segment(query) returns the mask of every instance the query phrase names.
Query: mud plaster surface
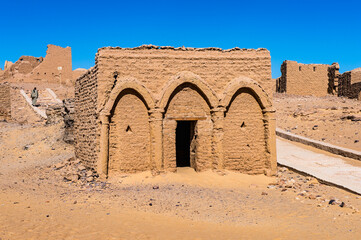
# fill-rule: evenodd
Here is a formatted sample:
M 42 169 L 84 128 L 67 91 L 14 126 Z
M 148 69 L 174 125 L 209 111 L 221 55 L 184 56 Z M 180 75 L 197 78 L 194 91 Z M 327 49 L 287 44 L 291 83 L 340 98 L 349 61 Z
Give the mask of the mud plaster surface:
M 196 173 L 190 169 L 182 169 L 177 174 L 173 173 L 164 174 L 154 177 L 149 172 L 133 175 L 122 175 L 114 177 L 105 185 L 101 183 L 83 184 L 64 181 L 52 165 L 70 157 L 73 151 L 72 147 L 59 141 L 61 134 L 60 126 L 40 127 L 0 123 L 0 238 L 5 239 L 241 239 L 357 239 L 361 238 L 360 225 L 360 214 L 349 208 L 345 208 L 297 195 L 300 190 L 323 196 L 328 199 L 334 197 L 360 209 L 360 197 L 336 188 L 319 184 L 310 184 L 306 177 L 283 169 L 278 178 L 269 178 L 262 175 L 251 176 L 227 172 L 223 173 L 212 172 Z M 268 184 L 276 182 L 281 179 L 294 179 L 299 186 L 295 188 L 267 188 Z M 27 151 L 23 148 L 30 144 Z

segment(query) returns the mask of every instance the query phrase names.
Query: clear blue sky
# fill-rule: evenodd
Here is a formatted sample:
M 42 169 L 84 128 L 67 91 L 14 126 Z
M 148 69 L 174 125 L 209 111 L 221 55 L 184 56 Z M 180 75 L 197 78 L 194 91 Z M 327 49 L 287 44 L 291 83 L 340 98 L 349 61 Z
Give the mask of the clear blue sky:
M 361 0 L 351 1 L 325 1 L 309 0 L 295 1 L 291 0 L 267 1 L 250 0 L 246 1 L 211 1 L 171 1 L 111 1 L 107 0 L 97 1 L 35 1 L 24 1 L 12 0 L 0 2 L 0 21 L 1 25 L 0 36 L 0 67 L 3 67 L 5 60 L 15 61 L 22 55 L 45 56 L 47 44 L 72 47 L 73 68 L 88 68 L 94 65 L 94 59 L 97 49 L 104 46 L 132 47 L 147 44 L 194 47 L 249 48 L 266 48 L 270 50 L 272 59 L 272 73 L 274 78 L 280 76 L 280 64 L 285 60 L 294 60 L 304 63 L 320 63 L 329 64 L 339 61 L 341 73 L 361 66 Z

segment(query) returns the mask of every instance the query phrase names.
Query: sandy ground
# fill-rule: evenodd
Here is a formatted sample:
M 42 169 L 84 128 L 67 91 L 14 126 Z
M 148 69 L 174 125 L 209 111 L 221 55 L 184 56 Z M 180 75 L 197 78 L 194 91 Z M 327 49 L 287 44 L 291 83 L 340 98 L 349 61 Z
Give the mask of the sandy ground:
M 334 96 L 321 97 L 303 96 L 295 96 L 278 93 L 274 95 L 274 106 L 277 111 L 277 127 L 309 138 L 356 150 L 361 151 L 361 101 L 353 99 L 341 98 Z
M 45 126 L 37 126 L 0 123 L 0 239 L 184 239 L 361 239 L 361 231 L 360 196 L 345 191 L 334 187 L 318 183 L 315 179 L 281 168 L 277 177 L 270 178 L 262 175 L 252 176 L 228 172 L 209 172 L 197 173 L 188 168 L 179 169 L 178 173 L 170 173 L 153 176 L 148 172 L 132 175 L 122 175 L 114 177 L 106 183 L 96 180 L 86 181 L 84 176 L 78 180 L 70 181 L 66 175 L 68 171 L 82 173 L 91 171 L 82 167 L 80 163 L 71 158 L 73 154 L 73 148 L 61 141 L 61 125 Z

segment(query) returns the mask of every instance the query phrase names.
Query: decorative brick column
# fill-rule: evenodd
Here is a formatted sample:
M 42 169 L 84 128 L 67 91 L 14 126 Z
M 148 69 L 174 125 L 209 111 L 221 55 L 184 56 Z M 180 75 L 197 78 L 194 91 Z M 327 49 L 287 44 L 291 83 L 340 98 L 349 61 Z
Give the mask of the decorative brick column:
M 215 163 L 218 169 L 223 169 L 224 167 L 223 141 L 224 129 L 223 130 L 224 122 L 224 114 L 227 108 L 220 106 L 216 108 L 214 108 L 211 110 L 213 126 L 213 135 L 212 148 L 214 159 L 214 165 Z
M 149 110 L 150 117 L 149 120 L 150 124 L 151 144 L 151 168 L 154 169 L 154 168 L 159 171 L 163 169 L 163 115 L 164 111 L 165 110 L 156 108 Z
M 276 141 L 276 117 L 275 112 L 276 112 L 273 108 L 263 109 L 263 111 L 265 131 L 266 147 L 269 154 L 270 168 L 270 172 L 267 172 L 267 175 L 272 176 L 276 174 L 277 172 L 277 162 Z
M 101 178 L 107 178 L 108 176 L 108 172 L 109 152 L 109 116 L 107 115 L 100 115 L 101 126 L 100 141 L 100 152 L 97 167 L 98 165 L 98 172 Z

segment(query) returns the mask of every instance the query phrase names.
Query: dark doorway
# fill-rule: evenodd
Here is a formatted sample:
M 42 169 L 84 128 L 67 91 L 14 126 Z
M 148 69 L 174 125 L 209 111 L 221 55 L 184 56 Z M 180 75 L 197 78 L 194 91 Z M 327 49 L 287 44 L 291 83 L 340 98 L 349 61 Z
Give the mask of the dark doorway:
M 194 137 L 196 121 L 177 121 L 176 136 L 176 166 L 179 167 L 192 167 L 191 164 L 191 143 Z

